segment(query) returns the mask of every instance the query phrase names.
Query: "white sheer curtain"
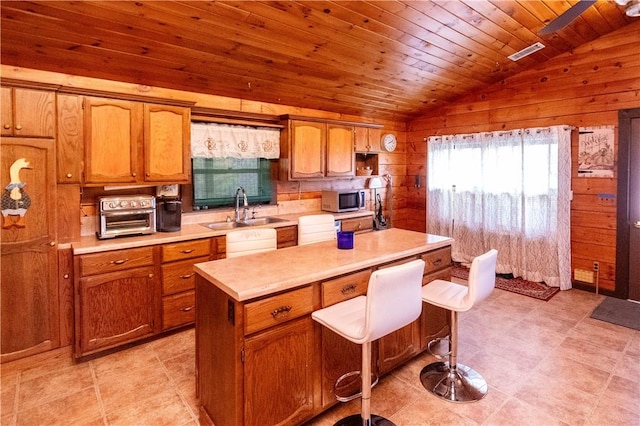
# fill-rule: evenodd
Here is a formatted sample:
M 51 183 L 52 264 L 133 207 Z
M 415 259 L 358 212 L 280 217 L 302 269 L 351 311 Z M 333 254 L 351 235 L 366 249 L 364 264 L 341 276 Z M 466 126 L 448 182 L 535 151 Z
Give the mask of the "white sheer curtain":
M 280 154 L 280 129 L 225 124 L 194 122 L 191 126 L 191 139 L 192 157 L 197 158 L 257 158 L 278 159 Z
M 571 129 L 567 125 L 499 132 L 433 137 L 428 138 L 428 197 L 427 223 L 428 233 L 453 236 L 452 256 L 455 261 L 469 263 L 476 256 L 494 248 L 499 251 L 497 273 L 509 273 L 530 280 L 565 289 L 571 288 L 570 252 L 570 229 Z

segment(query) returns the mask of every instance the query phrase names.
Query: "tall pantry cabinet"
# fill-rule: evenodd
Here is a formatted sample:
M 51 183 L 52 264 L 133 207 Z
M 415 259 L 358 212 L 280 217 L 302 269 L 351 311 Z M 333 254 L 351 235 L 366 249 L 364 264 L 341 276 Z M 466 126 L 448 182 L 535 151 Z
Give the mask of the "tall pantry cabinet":
M 3 187 L 0 235 L 1 263 L 1 306 L 2 318 L 0 332 L 1 361 L 5 362 L 59 347 L 59 317 L 58 313 L 56 215 L 55 206 L 56 195 L 55 120 L 55 95 L 53 91 L 18 87 L 2 87 L 2 137 L 0 141 L 0 179 Z

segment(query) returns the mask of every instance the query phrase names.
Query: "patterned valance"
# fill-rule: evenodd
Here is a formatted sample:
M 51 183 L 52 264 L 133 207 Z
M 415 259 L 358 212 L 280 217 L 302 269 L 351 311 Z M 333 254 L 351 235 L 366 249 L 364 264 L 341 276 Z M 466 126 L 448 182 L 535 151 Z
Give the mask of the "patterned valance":
M 278 159 L 280 152 L 280 133 L 278 129 L 211 123 L 193 122 L 191 129 L 191 145 L 192 157 L 197 158 L 257 158 Z

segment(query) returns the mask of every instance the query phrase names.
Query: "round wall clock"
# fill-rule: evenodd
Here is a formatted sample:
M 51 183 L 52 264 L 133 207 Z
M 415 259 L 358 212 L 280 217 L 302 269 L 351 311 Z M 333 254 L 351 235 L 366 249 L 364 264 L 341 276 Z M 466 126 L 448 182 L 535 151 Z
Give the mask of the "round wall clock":
M 397 141 L 395 135 L 389 133 L 383 135 L 381 141 L 381 147 L 386 151 L 391 152 L 395 150 L 397 145 Z

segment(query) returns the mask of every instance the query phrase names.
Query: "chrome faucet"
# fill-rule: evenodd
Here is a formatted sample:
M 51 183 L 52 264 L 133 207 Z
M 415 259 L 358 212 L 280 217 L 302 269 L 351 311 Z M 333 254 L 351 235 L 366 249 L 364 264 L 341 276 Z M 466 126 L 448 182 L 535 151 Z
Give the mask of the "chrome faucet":
M 240 195 L 242 192 L 243 202 L 243 217 L 242 221 L 246 221 L 248 218 L 248 213 L 249 207 L 246 193 L 243 187 L 239 186 L 237 189 L 235 195 L 235 221 L 240 223 Z

